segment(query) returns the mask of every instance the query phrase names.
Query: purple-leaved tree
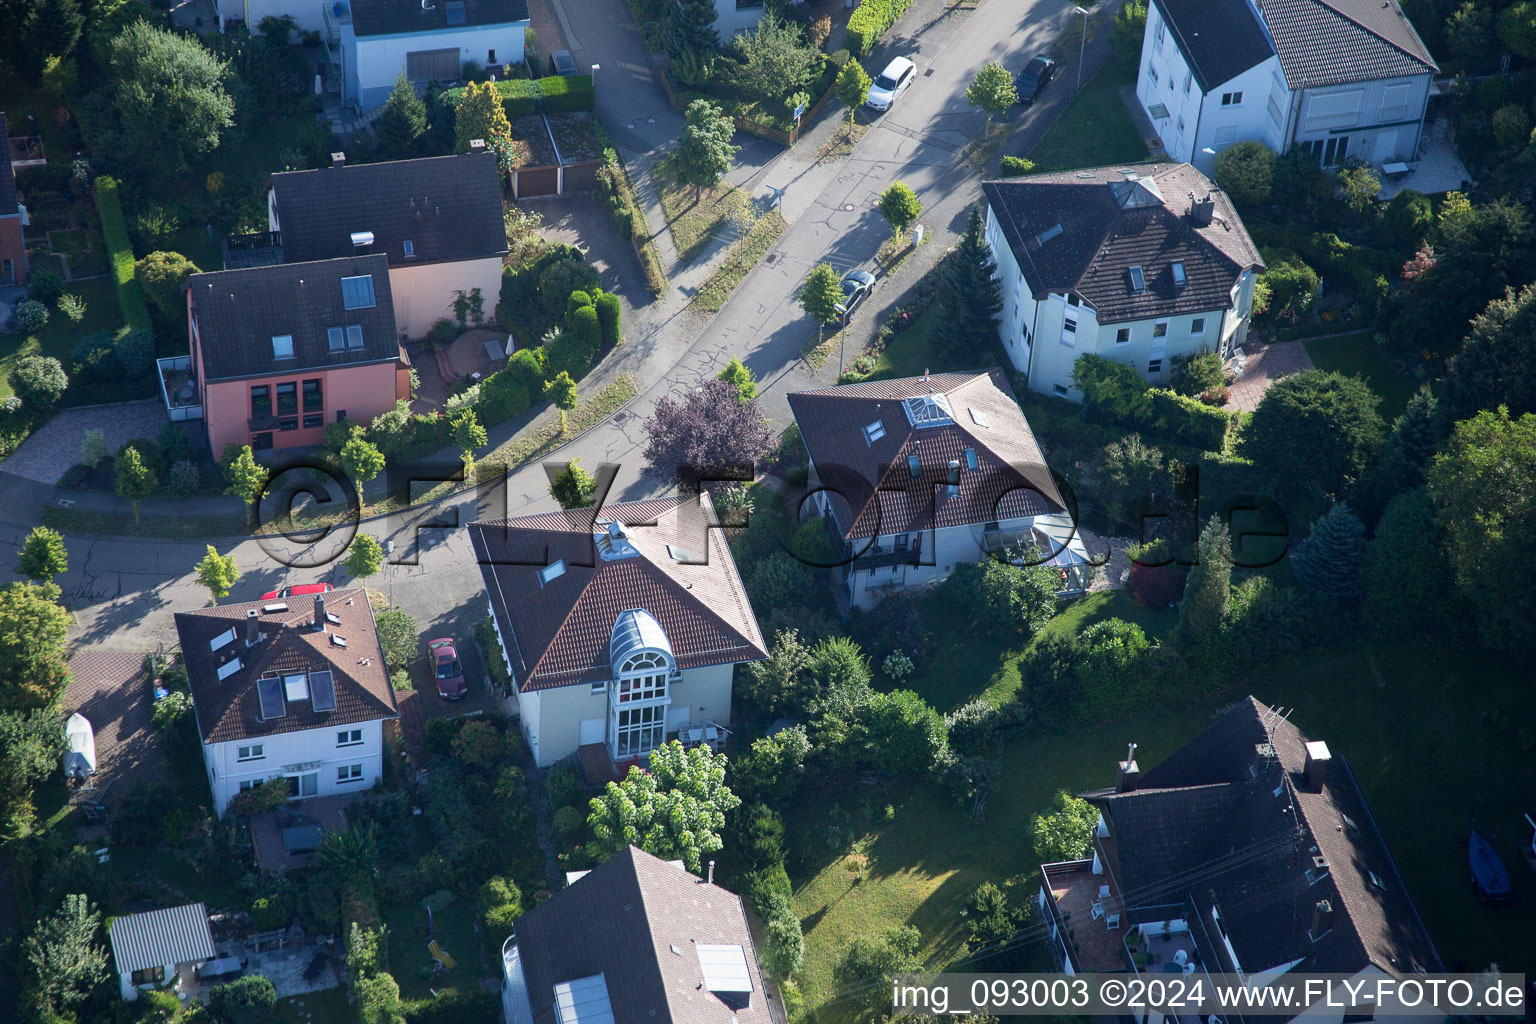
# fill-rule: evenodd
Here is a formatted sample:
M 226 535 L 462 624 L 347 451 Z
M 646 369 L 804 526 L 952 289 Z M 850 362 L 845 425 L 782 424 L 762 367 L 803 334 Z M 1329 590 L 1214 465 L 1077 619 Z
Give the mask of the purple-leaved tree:
M 749 471 L 772 447 L 775 440 L 755 400 L 742 401 L 736 385 L 715 378 L 679 400 L 668 397 L 660 399 L 651 418 L 644 424 L 647 440 L 644 454 L 652 472 L 692 483 L 702 480 L 733 478 L 732 469 Z

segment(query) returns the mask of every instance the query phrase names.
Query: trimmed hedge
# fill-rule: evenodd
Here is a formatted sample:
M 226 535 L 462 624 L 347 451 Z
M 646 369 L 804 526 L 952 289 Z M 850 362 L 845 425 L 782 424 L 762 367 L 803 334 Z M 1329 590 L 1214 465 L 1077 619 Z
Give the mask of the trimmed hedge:
M 513 118 L 534 113 L 545 114 L 590 111 L 595 107 L 595 91 L 591 74 L 579 74 L 571 76 L 552 76 L 539 79 L 513 79 L 491 83 L 500 99 L 507 116 Z M 455 108 L 464 93 L 465 86 L 443 91 L 440 102 Z
M 626 170 L 610 138 L 599 121 L 593 119 L 594 130 L 602 147 L 602 165 L 597 172 L 599 190 L 613 218 L 619 234 L 634 245 L 649 287 L 653 294 L 659 296 L 667 287 L 667 277 Z
M 1099 420 L 1137 429 L 1151 435 L 1189 445 L 1201 451 L 1221 451 L 1233 422 L 1233 415 L 1165 389 L 1147 387 L 1138 374 L 1129 366 L 1093 353 L 1078 358 L 1074 371 L 1074 384 L 1084 393 L 1084 403 L 1091 415 Z
M 864 0 L 849 18 L 846 29 L 846 47 L 860 58 L 868 55 L 877 41 L 911 5 L 912 0 Z
M 100 214 L 105 244 L 111 263 L 122 315 L 128 327 L 153 330 L 144 293 L 135 276 L 135 256 L 129 239 L 116 181 L 109 176 L 100 176 L 95 181 L 97 207 Z

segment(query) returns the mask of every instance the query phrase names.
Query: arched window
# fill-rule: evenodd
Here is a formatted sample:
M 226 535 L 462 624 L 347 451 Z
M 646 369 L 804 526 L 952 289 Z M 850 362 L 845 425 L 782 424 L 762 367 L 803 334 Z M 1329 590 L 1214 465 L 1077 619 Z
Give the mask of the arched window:
M 617 702 L 624 703 L 662 699 L 666 697 L 666 684 L 669 667 L 668 659 L 659 652 L 643 651 L 630 656 L 620 665 L 616 696 Z

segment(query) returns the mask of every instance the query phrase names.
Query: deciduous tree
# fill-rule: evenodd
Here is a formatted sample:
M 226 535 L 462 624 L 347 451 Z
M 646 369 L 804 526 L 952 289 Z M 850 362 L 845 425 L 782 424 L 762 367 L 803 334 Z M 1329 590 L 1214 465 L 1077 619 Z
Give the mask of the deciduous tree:
M 1536 285 L 1528 285 L 1516 295 L 1512 291 L 1494 300 L 1474 320 L 1460 352 L 1451 360 L 1445 384 L 1445 397 L 1450 415 L 1455 419 L 1469 418 L 1479 410 L 1507 406 L 1513 417 L 1536 411 Z
M 576 384 L 569 373 L 562 370 L 545 384 L 545 396 L 557 407 L 560 431 L 563 435 L 567 429 L 567 413 L 575 409 L 578 401 L 578 392 Z
M 231 73 L 228 63 L 213 55 L 194 36 L 177 34 L 154 26 L 150 21 L 133 22 L 112 40 L 108 54 L 113 85 L 110 95 L 119 128 L 114 137 L 115 154 L 148 176 L 179 173 L 194 161 L 217 148 L 225 131 L 234 124 L 235 103 L 227 88 Z
M 253 509 L 265 489 L 269 476 L 268 470 L 255 460 L 253 451 L 249 445 L 231 444 L 226 445 L 221 461 L 226 488 L 225 493 L 240 497 L 245 503 L 248 510 Z
M 466 480 L 471 478 L 475 461 L 475 450 L 486 445 L 489 438 L 484 427 L 480 425 L 473 409 L 464 409 L 450 422 L 450 437 L 461 450 L 461 459 Z
M 408 665 L 418 656 L 419 630 L 410 615 L 398 608 L 390 608 L 378 613 L 375 620 L 377 632 L 386 661 L 391 669 L 402 668 Z
M 1093 831 L 1097 824 L 1098 812 L 1091 804 L 1065 791 L 1058 791 L 1051 807 L 1036 814 L 1031 821 L 1035 853 L 1040 860 L 1045 863 L 1082 859 L 1091 855 Z
M 15 582 L 0 590 L 0 710 L 7 711 L 52 707 L 70 679 L 70 673 L 63 656 L 65 638 L 72 621 L 69 613 L 57 603 L 62 591 L 54 584 Z
M 25 356 L 16 362 L 9 375 L 11 389 L 29 411 L 38 412 L 51 408 L 63 395 L 68 385 L 68 379 L 59 360 L 53 357 Z
M 340 450 L 339 459 L 342 468 L 356 484 L 359 501 L 363 500 L 364 484 L 378 475 L 385 467 L 385 457 L 375 445 L 368 441 L 360 426 L 355 427 L 351 435 Z
M 589 507 L 593 502 L 593 497 L 597 484 L 595 478 L 580 465 L 579 458 L 573 460 L 555 475 L 549 486 L 550 494 L 566 509 Z
M 378 541 L 370 535 L 359 533 L 353 537 L 344 565 L 348 573 L 355 579 L 363 579 L 377 574 L 383 566 L 384 552 Z
M 728 382 L 735 388 L 741 400 L 746 401 L 755 399 L 757 395 L 757 385 L 750 370 L 746 367 L 739 357 L 734 356 L 717 376 L 717 379 Z
M 45 526 L 37 526 L 29 533 L 22 546 L 17 571 L 35 582 L 52 582 L 54 577 L 66 571 L 68 567 L 67 551 L 61 533 Z
M 621 783 L 608 782 L 603 794 L 591 801 L 588 819 L 599 856 L 607 857 L 633 844 L 663 859 L 682 858 L 690 871 L 701 872 L 705 858 L 724 847 L 720 835 L 728 813 L 741 804 L 725 782 L 725 759 L 700 746 L 687 751 L 675 740 L 651 751 L 646 770 L 632 769 Z
M 158 481 L 153 471 L 145 465 L 138 450 L 131 446 L 126 446 L 118 455 L 114 463 L 116 495 L 130 501 L 136 522 L 139 520 L 140 502 L 152 494 L 158 485 Z
M 980 68 L 967 88 L 965 96 L 968 103 L 986 112 L 988 125 L 993 117 L 1006 111 L 1019 100 L 1013 77 L 1002 64 L 994 61 L 986 64 Z
M 879 206 L 880 213 L 892 228 L 894 234 L 898 237 L 904 235 L 908 227 L 916 221 L 922 210 L 922 204 L 910 187 L 903 182 L 897 181 L 888 186 L 881 195 Z
M 1362 569 L 1362 582 L 1370 618 L 1378 631 L 1385 636 L 1421 638 L 1434 635 L 1465 620 L 1452 568 L 1446 556 L 1444 533 L 1435 518 L 1435 507 L 1426 488 L 1421 486 L 1391 499 L 1376 528 L 1374 537 L 1367 543 Z
M 750 474 L 756 462 L 772 449 L 776 440 L 755 400 L 742 401 L 734 385 L 711 379 L 679 400 L 666 395 L 657 402 L 653 414 L 643 425 L 647 439 L 644 453 L 652 472 L 682 481 L 696 481 L 704 479 L 731 479 L 744 470 Z
M 1290 499 L 1312 500 L 1322 495 L 1343 495 L 1376 457 L 1383 443 L 1383 425 L 1376 409 L 1379 399 L 1361 379 L 1314 368 L 1282 379 L 1268 389 L 1242 434 L 1242 451 L 1277 482 L 1281 495 Z
M 187 301 L 184 289 L 190 275 L 202 272 L 197 266 L 179 253 L 170 251 L 155 251 L 138 260 L 134 266 L 134 273 L 146 296 L 164 318 L 172 322 L 183 320 L 187 314 Z
M 228 596 L 230 590 L 241 577 L 233 555 L 221 555 L 213 545 L 208 544 L 205 555 L 194 567 L 199 582 L 209 590 L 211 597 L 211 604 L 217 604 L 217 600 Z
M 685 116 L 685 123 L 680 140 L 672 156 L 672 169 L 679 184 L 696 186 L 696 199 L 702 198 L 702 188 L 715 186 L 730 168 L 732 160 L 739 148 L 730 142 L 734 133 L 734 123 L 717 105 L 699 98 L 690 103 Z
M 853 122 L 858 109 L 867 99 L 873 82 L 857 59 L 850 58 L 839 73 L 836 82 L 836 93 L 840 101 L 848 107 L 849 124 Z
M 818 323 L 819 330 L 830 324 L 839 322 L 842 316 L 837 307 L 841 305 L 844 297 L 839 276 L 834 268 L 828 263 L 819 263 L 810 271 L 797 294 L 802 309 Z

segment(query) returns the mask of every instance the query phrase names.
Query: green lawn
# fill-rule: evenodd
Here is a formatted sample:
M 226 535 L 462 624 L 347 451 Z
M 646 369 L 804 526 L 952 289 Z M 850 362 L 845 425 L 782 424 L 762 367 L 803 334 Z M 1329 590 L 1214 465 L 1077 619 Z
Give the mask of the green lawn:
M 1117 89 L 1135 82 L 1136 67 L 1111 59 L 1092 76 L 1079 94 L 1027 155 L 1036 165 L 1036 172 L 1057 171 L 1148 160 L 1147 148 Z
M 81 323 L 76 324 L 54 307 L 49 307 L 49 322 L 36 335 L 24 336 L 18 334 L 0 335 L 0 399 L 12 393 L 8 378 L 16 361 L 28 355 L 43 355 L 58 358 L 68 372 L 71 364 L 71 350 L 80 339 L 100 331 L 114 331 L 123 325 L 113 279 L 107 276 L 69 282 L 65 291 L 79 296 L 86 301 L 86 315 Z
M 382 914 L 389 929 L 389 953 L 392 972 L 400 986 L 402 999 L 424 999 L 432 997 L 431 988 L 455 987 L 462 993 L 477 990 L 480 974 L 480 942 L 474 931 L 474 907 L 471 899 L 460 898 L 433 914 L 436 938 L 441 949 L 454 957 L 457 966 L 441 975 L 434 975 L 431 969 L 434 962 L 428 951 L 428 913 L 419 903 L 386 908 Z
M 1363 331 L 1343 336 L 1304 341 L 1306 352 L 1319 368 L 1361 377 L 1382 400 L 1378 411 L 1388 424 L 1404 411 L 1409 400 L 1419 387 L 1418 382 L 1403 374 L 1384 356 L 1374 339 L 1374 331 Z
M 732 214 L 749 198 L 742 191 L 723 182 L 707 189 L 697 190 L 691 186 L 677 184 L 672 177 L 667 162 L 656 165 L 653 175 L 669 229 L 681 263 L 688 264 L 702 254 L 712 240 L 730 226 Z
M 267 1018 L 269 1024 L 311 1024 L 315 1021 L 326 1022 L 341 1022 L 351 1019 L 353 1012 L 347 1001 L 345 987 L 337 987 L 277 1001 L 272 1017 Z

